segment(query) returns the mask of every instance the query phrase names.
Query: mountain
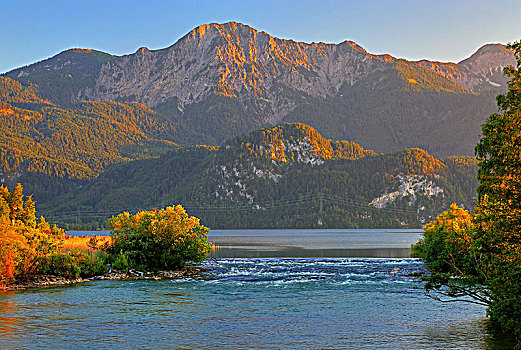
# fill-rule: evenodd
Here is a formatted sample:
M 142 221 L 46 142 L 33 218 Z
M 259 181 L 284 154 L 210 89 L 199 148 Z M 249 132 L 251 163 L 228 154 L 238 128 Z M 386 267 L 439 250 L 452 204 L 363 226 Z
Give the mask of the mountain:
M 476 160 L 471 158 L 483 121 L 496 110 L 495 96 L 505 90 L 504 66 L 515 64 L 513 54 L 502 45 L 489 43 L 458 64 L 423 60 L 414 62 L 385 55 L 373 55 L 351 40 L 337 44 L 305 43 L 281 39 L 238 23 L 200 25 L 168 48 L 153 51 L 143 47 L 134 53 L 120 57 L 94 50 L 70 49 L 45 60 L 0 75 L 0 182 L 11 187 L 22 181 L 26 193 L 33 193 L 43 214 L 71 223 L 99 225 L 110 215 L 119 211 L 181 203 L 213 227 L 316 227 L 418 226 L 454 201 L 471 208 L 476 185 Z
M 81 101 L 80 94 L 84 89 L 94 84 L 99 71 L 103 64 L 111 60 L 116 57 L 109 54 L 94 50 L 77 48 L 67 50 L 56 55 L 49 59 L 10 71 L 6 76 L 17 80 L 25 85 L 32 85 L 37 86 L 39 91 L 44 93 L 47 98 L 57 104 L 66 105 Z
M 19 81 L 26 86 L 34 86 L 44 99 L 59 105 L 67 105 L 85 100 L 102 101 L 135 102 L 145 104 L 178 125 L 180 142 L 185 145 L 208 144 L 218 145 L 230 138 L 258 128 L 271 126 L 283 122 L 303 122 L 316 128 L 329 138 L 351 140 L 378 152 L 387 152 L 409 147 L 421 147 L 438 156 L 472 155 L 483 121 L 496 110 L 494 96 L 505 88 L 505 79 L 501 73 L 503 67 L 515 63 L 512 53 L 499 44 L 485 45 L 469 58 L 459 63 L 445 63 L 426 61 L 413 62 L 386 55 L 372 55 L 354 42 L 346 41 L 338 44 L 306 43 L 276 38 L 240 23 L 231 22 L 223 24 L 208 24 L 197 27 L 169 47 L 159 50 L 140 49 L 132 54 L 118 57 L 92 50 L 69 50 L 41 62 L 9 72 L 4 75 Z
M 58 220 L 65 226 L 76 223 L 97 227 L 109 217 L 123 211 L 135 211 L 145 208 L 158 208 L 181 202 L 191 215 L 196 215 L 212 228 L 277 227 L 416 227 L 432 219 L 452 202 L 471 208 L 477 185 L 475 157 L 452 157 L 440 160 L 419 149 L 405 149 L 394 153 L 380 154 L 367 150 L 353 142 L 328 140 L 310 126 L 298 123 L 285 123 L 274 127 L 260 129 L 229 140 L 219 147 L 197 146 L 172 150 L 157 158 L 137 160 L 108 166 L 97 178 L 75 193 L 70 193 L 38 206 L 42 214 Z
M 447 63 L 433 62 L 426 60 L 422 60 L 416 63 L 431 70 L 475 92 L 481 92 L 494 87 L 506 86 L 507 79 L 503 74 L 503 68 L 507 66 L 516 64 L 512 52 L 504 46 L 500 44 L 487 44 L 478 49 L 472 56 L 456 64 L 452 63 Z

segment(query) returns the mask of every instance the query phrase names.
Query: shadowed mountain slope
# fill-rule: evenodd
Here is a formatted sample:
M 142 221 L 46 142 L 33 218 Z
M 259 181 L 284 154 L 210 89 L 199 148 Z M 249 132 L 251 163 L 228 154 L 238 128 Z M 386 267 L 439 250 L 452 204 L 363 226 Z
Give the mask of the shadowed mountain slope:
M 386 154 L 376 154 L 352 142 L 327 140 L 308 125 L 287 123 L 270 128 L 261 129 L 228 141 L 220 147 L 199 146 L 173 150 L 157 158 L 134 161 L 110 166 L 96 179 L 79 191 L 61 197 L 39 206 L 43 213 L 66 224 L 80 222 L 94 226 L 104 223 L 105 219 L 122 211 L 135 211 L 145 208 L 158 208 L 180 202 L 192 214 L 196 215 L 212 228 L 267 227 L 389 227 L 418 226 L 430 219 L 454 201 L 470 208 L 476 188 L 476 162 L 474 158 L 463 157 L 440 160 L 419 149 L 408 149 Z

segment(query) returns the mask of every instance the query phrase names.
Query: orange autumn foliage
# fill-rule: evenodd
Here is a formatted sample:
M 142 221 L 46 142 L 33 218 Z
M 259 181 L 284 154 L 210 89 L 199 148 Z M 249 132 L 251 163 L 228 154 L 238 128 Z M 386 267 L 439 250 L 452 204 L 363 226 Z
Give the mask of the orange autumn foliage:
M 0 288 L 18 276 L 27 275 L 35 272 L 41 259 L 60 250 L 65 231 L 56 227 L 51 228 L 42 216 L 38 221 L 35 216 L 35 206 L 30 195 L 24 202 L 23 186 L 19 183 L 11 193 L 5 186 L 0 186 Z

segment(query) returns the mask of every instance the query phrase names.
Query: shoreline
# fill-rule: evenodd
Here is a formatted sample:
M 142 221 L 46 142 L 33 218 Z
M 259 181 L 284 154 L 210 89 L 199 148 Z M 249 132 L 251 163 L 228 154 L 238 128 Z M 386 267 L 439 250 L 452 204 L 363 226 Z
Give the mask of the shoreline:
M 33 288 L 41 288 L 70 285 L 100 280 L 155 280 L 168 279 L 172 280 L 190 277 L 198 276 L 207 271 L 205 268 L 197 266 L 189 266 L 176 270 L 151 272 L 149 271 L 142 271 L 130 270 L 127 272 L 113 272 L 98 276 L 70 278 L 66 277 L 50 275 L 38 275 L 29 277 L 27 280 L 15 281 L 4 286 L 4 288 L 0 288 L 0 292 L 22 290 Z

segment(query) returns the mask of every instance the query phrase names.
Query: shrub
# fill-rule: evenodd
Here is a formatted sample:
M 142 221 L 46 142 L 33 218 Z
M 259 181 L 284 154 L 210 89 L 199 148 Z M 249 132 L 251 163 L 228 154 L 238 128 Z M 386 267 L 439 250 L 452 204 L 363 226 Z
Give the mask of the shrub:
M 106 263 L 106 254 L 103 252 L 97 252 L 93 253 L 88 254 L 82 253 L 82 258 L 79 259 L 80 276 L 84 277 L 88 277 L 100 275 L 104 274 L 108 269 Z
M 112 267 L 116 270 L 127 272 L 129 268 L 129 264 L 126 253 L 120 252 L 115 258 L 115 260 L 113 262 Z
M 39 269 L 39 273 L 47 275 L 52 275 L 66 277 L 71 278 L 75 278 L 79 277 L 80 273 L 80 269 L 77 257 L 73 256 L 68 253 L 56 253 L 41 259 Z
M 77 250 L 65 253 L 58 253 L 47 256 L 40 259 L 39 269 L 38 273 L 48 275 L 52 275 L 70 278 L 85 277 L 89 277 L 104 274 L 107 270 L 104 254 L 101 253 L 89 254 L 83 251 Z
M 182 206 L 178 205 L 159 210 L 142 211 L 132 216 L 128 213 L 123 213 L 111 219 L 108 225 L 112 228 L 111 235 L 114 241 L 106 249 L 113 263 L 114 268 L 122 270 L 130 268 L 154 270 L 169 269 L 175 269 L 184 266 L 188 263 L 200 263 L 206 258 L 212 246 L 207 241 L 208 228 L 201 225 L 198 218 L 188 216 Z

